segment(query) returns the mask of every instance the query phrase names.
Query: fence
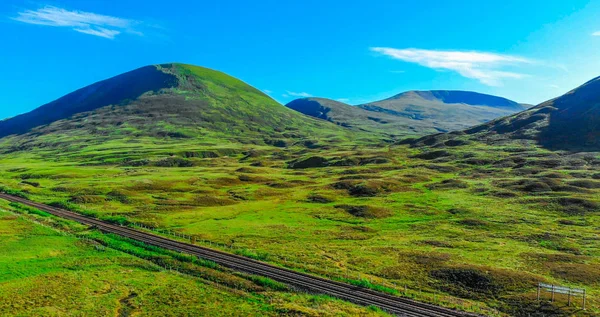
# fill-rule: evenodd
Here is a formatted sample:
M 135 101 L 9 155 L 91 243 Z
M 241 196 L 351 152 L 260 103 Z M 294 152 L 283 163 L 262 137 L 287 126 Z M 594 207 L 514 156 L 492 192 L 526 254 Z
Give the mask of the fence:
M 541 295 L 541 291 L 551 292 L 551 301 L 554 302 L 556 294 L 563 294 L 568 296 L 568 305 L 571 306 L 572 301 L 572 297 L 582 297 L 582 307 L 584 311 L 586 308 L 586 290 L 584 289 L 572 288 L 543 283 L 539 283 L 538 285 L 537 298 L 539 302 Z

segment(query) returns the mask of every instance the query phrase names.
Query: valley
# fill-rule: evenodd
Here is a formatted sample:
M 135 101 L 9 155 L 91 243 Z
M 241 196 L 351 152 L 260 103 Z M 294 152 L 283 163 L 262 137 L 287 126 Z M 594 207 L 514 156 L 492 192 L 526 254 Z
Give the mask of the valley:
M 364 129 L 357 130 L 300 114 L 281 105 L 255 89 L 224 74 L 189 65 L 169 64 L 156 67 L 177 77 L 177 82 L 115 105 L 84 110 L 0 139 L 0 191 L 115 223 L 136 224 L 193 237 L 200 246 L 211 247 L 302 272 L 329 277 L 443 306 L 486 315 L 529 316 L 592 316 L 598 313 L 600 246 L 598 242 L 600 158 L 596 152 L 569 151 L 563 144 L 594 146 L 596 126 L 579 124 L 597 110 L 580 108 L 596 104 L 595 80 L 555 101 L 512 116 L 501 118 L 463 131 L 398 139 Z M 553 303 L 536 301 L 537 282 L 584 288 L 589 292 L 589 309 L 585 311 L 560 299 Z M 570 137 L 553 139 L 550 145 L 539 131 L 555 131 L 552 122 L 573 120 L 589 138 L 585 144 L 572 143 Z M 356 306 L 335 302 L 345 314 L 357 313 Z M 574 101 L 580 101 L 570 117 L 562 109 Z M 0 124 L 0 130 L 22 125 L 8 119 Z M 21 206 L 2 202 L 1 209 L 18 211 Z M 285 294 L 272 301 L 285 301 L 296 296 Z M 300 307 L 313 300 L 299 295 Z M 327 314 L 316 309 L 305 315 Z M 94 93 L 110 96 L 110 89 Z M 4 283 L 0 289 L 9 289 L 13 283 Z M 60 101 L 45 107 L 59 107 Z M 250 305 L 248 315 L 257 307 Z

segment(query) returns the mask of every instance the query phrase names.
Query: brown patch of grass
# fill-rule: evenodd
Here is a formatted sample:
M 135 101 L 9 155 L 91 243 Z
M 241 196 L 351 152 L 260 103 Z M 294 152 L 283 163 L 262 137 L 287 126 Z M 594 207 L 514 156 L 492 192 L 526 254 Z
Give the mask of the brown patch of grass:
M 454 246 L 450 243 L 444 241 L 434 240 L 423 240 L 418 242 L 418 244 L 422 245 L 426 245 L 431 246 L 443 248 L 454 248 Z
M 532 289 L 539 280 L 537 276 L 524 272 L 488 267 L 482 267 L 470 265 L 459 265 L 461 266 L 446 267 L 429 272 L 431 277 L 437 280 L 435 284 L 438 288 L 458 296 L 468 298 L 480 298 L 488 296 L 499 296 L 508 294 L 512 292 L 523 292 Z
M 575 283 L 592 284 L 600 284 L 600 265 L 596 264 L 568 263 L 563 263 L 559 264 L 550 264 L 550 270 L 553 276 Z
M 451 153 L 447 151 L 443 150 L 436 150 L 438 151 L 434 151 L 422 153 L 414 156 L 416 158 L 427 160 L 432 160 L 444 157 L 448 157 L 451 156 Z
M 335 199 L 331 197 L 320 194 L 312 193 L 307 197 L 307 201 L 314 203 L 322 203 L 326 204 L 327 203 L 331 203 L 335 201 Z
M 457 189 L 462 189 L 467 188 L 469 187 L 468 183 L 465 182 L 461 180 L 453 179 L 447 179 L 440 182 L 435 183 L 427 185 L 426 187 L 431 190 L 438 190 Z
M 203 207 L 222 206 L 232 205 L 237 203 L 237 201 L 227 198 L 218 197 L 214 196 L 198 196 L 193 199 L 193 201 L 194 205 Z
M 470 227 L 487 227 L 491 224 L 489 222 L 479 219 L 471 218 L 467 218 L 469 219 L 463 219 L 459 221 L 458 222 L 463 225 Z
M 265 177 L 260 176 L 256 176 L 244 174 L 238 176 L 238 179 L 243 182 L 260 183 L 265 183 L 273 180 L 270 179 Z
M 577 181 L 572 181 L 567 184 L 577 187 L 589 189 L 595 189 L 600 188 L 600 183 L 599 181 L 587 180 L 575 180 Z
M 161 180 L 148 180 L 146 181 L 140 181 L 133 184 L 133 185 L 128 188 L 133 191 L 148 191 L 171 192 L 185 192 L 189 190 L 189 188 L 182 188 L 177 186 L 183 183 L 177 181 Z
M 222 177 L 218 177 L 220 178 L 211 179 L 206 182 L 213 185 L 222 186 L 227 186 L 238 185 L 242 183 L 239 178 Z
M 596 212 L 600 209 L 600 205 L 596 202 L 581 198 L 565 197 L 557 198 L 556 197 L 555 202 L 561 207 L 562 211 L 568 214 L 576 215 L 585 214 L 589 212 Z
M 343 180 L 345 181 L 340 181 L 333 184 L 332 187 L 339 190 L 346 190 L 351 196 L 358 197 L 372 197 L 382 193 L 387 193 L 395 191 L 399 189 L 400 185 L 396 182 L 391 181 L 371 180 L 366 181 L 350 180 Z
M 101 196 L 89 195 L 77 195 L 79 196 L 74 196 L 69 199 L 69 202 L 77 204 L 97 204 L 105 202 L 105 198 Z
M 338 205 L 334 208 L 342 209 L 352 215 L 356 217 L 367 218 L 384 218 L 388 217 L 392 215 L 391 211 L 385 208 L 377 207 L 362 205 Z
M 284 181 L 272 182 L 267 183 L 267 185 L 273 188 L 291 188 L 308 185 L 312 184 L 312 183 L 308 181 L 298 180 L 292 180 L 288 181 Z

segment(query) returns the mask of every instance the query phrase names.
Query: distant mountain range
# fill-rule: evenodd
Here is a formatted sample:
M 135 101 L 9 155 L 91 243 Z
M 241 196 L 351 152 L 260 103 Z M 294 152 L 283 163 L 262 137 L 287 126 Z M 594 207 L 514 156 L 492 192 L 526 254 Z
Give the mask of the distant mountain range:
M 434 91 L 408 91 L 380 101 L 353 106 L 324 98 L 305 98 L 292 101 L 285 106 L 307 115 L 333 122 L 341 126 L 391 135 L 421 135 L 458 130 L 483 123 L 501 117 L 525 110 L 528 106 L 500 97 L 465 91 L 456 91 L 436 90 Z

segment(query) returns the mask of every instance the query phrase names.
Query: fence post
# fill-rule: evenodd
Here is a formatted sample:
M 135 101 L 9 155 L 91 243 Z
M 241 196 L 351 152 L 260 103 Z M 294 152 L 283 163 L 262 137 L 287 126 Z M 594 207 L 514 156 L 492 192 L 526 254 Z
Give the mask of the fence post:
M 568 296 L 568 305 L 570 308 L 571 304 L 571 290 L 569 287 Z
M 584 288 L 583 293 L 583 310 L 586 310 L 586 291 Z
M 551 302 L 554 302 L 555 298 L 555 287 L 556 286 L 552 285 L 552 295 Z
M 538 302 L 540 299 L 541 285 L 542 284 L 538 283 L 537 296 L 537 298 Z

